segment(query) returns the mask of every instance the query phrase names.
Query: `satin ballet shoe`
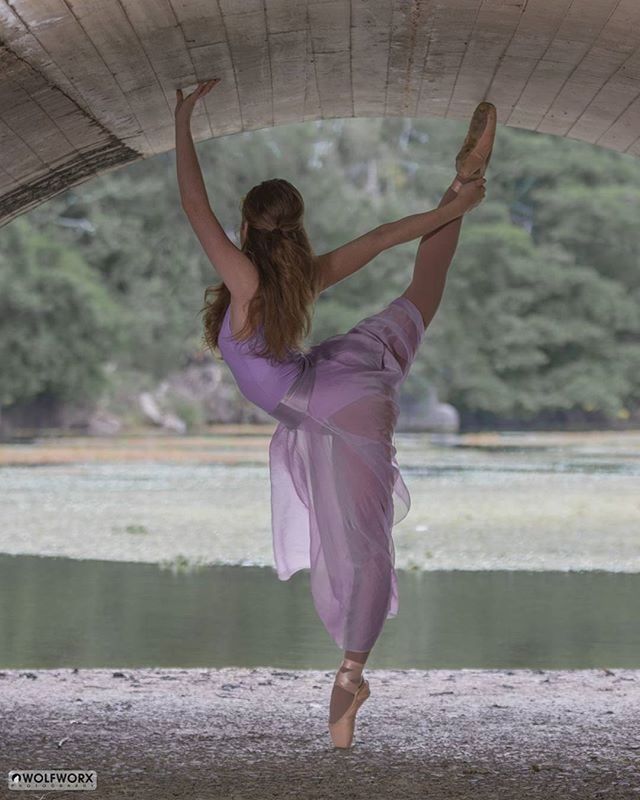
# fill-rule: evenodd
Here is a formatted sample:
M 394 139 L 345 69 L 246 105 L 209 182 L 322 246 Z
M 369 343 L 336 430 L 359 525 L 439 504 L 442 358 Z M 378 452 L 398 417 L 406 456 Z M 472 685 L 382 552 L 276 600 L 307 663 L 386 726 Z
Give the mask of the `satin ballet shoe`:
M 356 714 L 359 708 L 370 695 L 369 682 L 360 676 L 359 681 L 349 677 L 350 673 L 360 674 L 364 665 L 351 659 L 345 658 L 341 665 L 348 668 L 346 672 L 338 671 L 333 685 L 338 685 L 355 695 L 351 704 L 337 721 L 328 723 L 329 731 L 334 747 L 347 749 L 351 747 L 354 735 Z
M 497 120 L 496 107 L 488 101 L 483 101 L 477 105 L 472 116 L 468 131 L 462 146 L 456 158 L 456 166 L 457 174 L 455 184 L 460 184 L 453 191 L 457 191 L 463 183 L 483 176 L 490 161 L 495 137 Z

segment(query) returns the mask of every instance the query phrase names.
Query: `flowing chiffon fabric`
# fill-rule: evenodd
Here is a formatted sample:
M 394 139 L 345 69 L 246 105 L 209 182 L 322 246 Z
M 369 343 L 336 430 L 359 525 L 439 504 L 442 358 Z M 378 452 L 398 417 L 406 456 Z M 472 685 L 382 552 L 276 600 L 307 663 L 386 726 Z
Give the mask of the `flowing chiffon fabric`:
M 320 619 L 339 648 L 367 652 L 377 640 L 386 619 L 398 615 L 398 595 L 392 527 L 406 517 L 412 500 L 399 468 L 393 438 L 398 415 L 398 390 L 408 373 L 426 329 L 420 311 L 406 296 L 400 296 L 379 312 L 366 318 L 347 332 L 326 339 L 303 354 L 300 372 L 271 414 L 278 422 L 269 446 L 273 548 L 278 579 L 287 580 L 300 569 L 309 568 L 313 602 Z

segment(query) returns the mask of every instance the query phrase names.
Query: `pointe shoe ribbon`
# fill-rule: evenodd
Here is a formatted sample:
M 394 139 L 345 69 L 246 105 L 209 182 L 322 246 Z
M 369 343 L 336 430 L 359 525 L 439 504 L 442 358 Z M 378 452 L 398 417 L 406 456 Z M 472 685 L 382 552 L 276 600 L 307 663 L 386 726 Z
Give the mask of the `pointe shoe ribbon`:
M 347 668 L 347 672 L 338 671 L 334 683 L 355 695 L 352 703 L 337 721 L 328 724 L 330 735 L 334 745 L 339 748 L 350 748 L 352 744 L 354 735 L 356 714 L 359 708 L 370 695 L 369 682 L 360 676 L 364 665 L 351 659 L 345 658 L 341 665 Z M 348 676 L 355 673 L 358 680 Z

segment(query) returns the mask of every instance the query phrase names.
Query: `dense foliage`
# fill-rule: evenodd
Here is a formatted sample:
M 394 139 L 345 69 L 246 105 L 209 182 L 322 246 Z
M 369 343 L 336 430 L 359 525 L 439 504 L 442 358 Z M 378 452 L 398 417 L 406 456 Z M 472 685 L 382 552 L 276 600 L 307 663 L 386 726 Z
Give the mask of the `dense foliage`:
M 465 425 L 491 425 L 508 419 L 520 425 L 559 423 L 573 414 L 601 425 L 639 412 L 640 394 L 640 160 L 581 143 L 509 128 L 500 128 L 489 171 L 486 201 L 466 218 L 441 307 L 431 325 L 404 391 L 416 395 L 433 383 L 441 397 L 458 407 Z M 0 407 L 23 403 L 43 394 L 86 403 L 109 389 L 115 375 L 137 375 L 152 383 L 202 351 L 200 312 L 205 286 L 218 280 L 179 206 L 173 152 L 98 177 L 58 196 L 5 226 L 0 237 Z M 385 221 L 434 207 L 454 174 L 452 164 L 466 126 L 459 121 L 392 119 L 326 120 L 252 132 L 200 143 L 198 149 L 212 205 L 229 234 L 237 241 L 240 197 L 255 183 L 278 175 L 292 181 L 305 196 L 307 228 L 317 253 L 329 250 Z M 392 300 L 409 282 L 418 241 L 387 251 L 355 275 L 324 292 L 317 306 L 311 343 L 343 330 Z

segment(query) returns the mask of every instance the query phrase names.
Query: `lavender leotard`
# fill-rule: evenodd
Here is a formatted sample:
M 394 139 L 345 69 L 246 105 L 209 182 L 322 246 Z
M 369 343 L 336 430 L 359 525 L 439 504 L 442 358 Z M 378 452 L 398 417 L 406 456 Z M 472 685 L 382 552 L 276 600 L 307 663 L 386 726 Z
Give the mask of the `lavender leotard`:
M 268 413 L 272 413 L 300 373 L 304 356 L 295 350 L 287 360 L 277 361 L 257 356 L 251 350 L 257 343 L 260 348 L 263 343 L 262 324 L 251 338 L 245 341 L 239 341 L 233 335 L 231 328 L 230 309 L 229 305 L 224 316 L 219 338 L 218 345 L 225 361 L 229 367 L 243 396 Z
M 380 311 L 364 319 L 347 332 L 333 336 L 311 347 L 309 353 L 294 352 L 281 363 L 251 354 L 251 340 L 241 343 L 232 338 L 228 309 L 219 335 L 219 347 L 243 394 L 278 421 L 269 446 L 273 550 L 278 579 L 287 580 L 298 570 L 309 568 L 312 597 L 317 613 L 331 637 L 342 650 L 369 651 L 377 639 L 387 618 L 398 615 L 398 595 L 392 527 L 408 514 L 411 499 L 397 462 L 393 437 L 398 414 L 398 389 L 408 373 L 426 329 L 420 311 L 406 296 L 399 296 Z

